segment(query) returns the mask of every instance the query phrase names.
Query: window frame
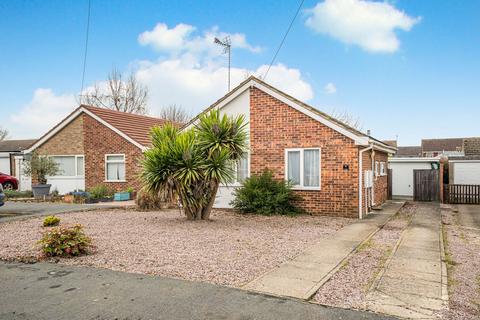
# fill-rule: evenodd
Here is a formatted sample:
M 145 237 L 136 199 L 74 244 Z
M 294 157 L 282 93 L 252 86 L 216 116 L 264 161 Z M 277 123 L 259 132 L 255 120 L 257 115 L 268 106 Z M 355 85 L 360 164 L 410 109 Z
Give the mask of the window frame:
M 379 177 L 380 175 L 380 163 L 379 161 L 375 161 L 374 164 L 374 174 L 375 178 Z
M 322 152 L 321 147 L 307 147 L 305 148 L 286 148 L 284 155 L 284 177 L 285 181 L 288 181 L 288 152 L 300 152 L 300 185 L 292 185 L 292 189 L 297 190 L 317 190 L 315 191 L 321 190 L 321 178 Z M 304 186 L 304 150 L 319 150 L 319 186 Z
M 104 158 L 104 162 L 105 178 L 104 182 L 110 183 L 121 182 L 127 182 L 126 178 L 127 174 L 126 160 L 126 155 L 124 154 L 105 154 Z M 125 168 L 125 179 L 121 180 L 109 180 L 108 177 L 108 164 L 110 163 L 123 163 Z M 110 156 L 123 156 L 123 161 L 117 160 L 108 160 L 109 155 Z
M 62 157 L 73 157 L 75 162 L 75 175 L 71 175 L 67 176 L 61 175 L 47 176 L 47 178 L 60 179 L 73 179 L 84 178 L 85 176 L 85 155 L 81 154 L 74 154 L 76 155 L 68 154 L 63 154 L 59 155 L 47 155 L 45 156 L 49 158 Z M 82 175 L 78 175 L 78 158 L 83 158 L 84 160 L 84 174 Z
M 382 161 L 381 163 L 380 161 L 380 176 L 385 176 L 387 175 L 386 170 L 386 163 Z
M 232 185 L 235 186 L 241 186 L 243 183 L 243 181 L 238 181 L 238 164 L 239 160 L 235 161 L 234 166 L 235 175 L 234 180 Z M 245 178 L 246 179 L 250 177 L 250 152 L 248 152 L 246 153 L 247 167 L 247 174 Z

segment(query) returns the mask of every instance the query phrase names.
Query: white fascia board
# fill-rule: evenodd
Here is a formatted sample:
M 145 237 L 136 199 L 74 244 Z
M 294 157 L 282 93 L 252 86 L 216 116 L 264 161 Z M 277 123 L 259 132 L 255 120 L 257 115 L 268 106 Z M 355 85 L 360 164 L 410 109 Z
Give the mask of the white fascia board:
M 402 157 L 404 158 L 397 157 L 393 157 L 395 158 L 390 158 L 389 157 L 388 162 L 439 162 L 440 160 L 439 158 L 423 157 Z
M 465 159 L 466 160 L 450 160 L 447 162 L 452 163 L 480 163 L 480 160 L 472 160 L 474 159 L 469 160 Z
M 372 142 L 373 146 L 374 149 L 377 150 L 393 154 L 397 151 L 397 149 L 393 147 L 392 148 L 380 146 L 378 143 L 379 142 Z M 378 144 L 375 144 L 376 143 Z
M 354 141 L 356 145 L 368 145 L 369 141 L 368 137 L 359 136 L 348 130 L 325 118 L 311 111 L 299 104 L 276 92 L 272 90 L 260 83 L 254 82 L 253 85 L 259 89 L 265 92 L 284 103 L 312 118 L 332 129 L 346 136 Z
M 30 153 L 43 144 L 65 127 L 76 118 L 83 112 L 83 113 L 87 114 L 125 139 L 141 149 L 144 152 L 148 147 L 143 146 L 104 120 L 88 110 L 82 107 L 73 113 L 64 120 L 53 130 L 34 144 L 34 145 L 27 150 L 23 151 L 26 154 Z

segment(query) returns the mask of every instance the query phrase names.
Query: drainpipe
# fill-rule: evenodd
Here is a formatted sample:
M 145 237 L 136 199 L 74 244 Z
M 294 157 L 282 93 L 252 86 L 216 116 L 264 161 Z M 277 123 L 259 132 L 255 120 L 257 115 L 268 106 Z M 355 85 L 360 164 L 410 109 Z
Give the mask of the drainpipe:
M 375 187 L 374 187 L 377 176 L 374 174 L 376 173 L 375 169 L 375 151 L 376 150 L 372 149 L 371 158 L 371 166 L 373 174 L 373 178 L 371 190 L 371 205 L 374 206 L 375 204 Z
M 359 151 L 359 163 L 358 167 L 359 173 L 359 185 L 358 183 L 359 189 L 359 219 L 363 219 L 363 206 L 362 202 L 363 192 L 363 152 L 373 149 L 373 145 L 370 145 L 370 146 L 363 149 Z

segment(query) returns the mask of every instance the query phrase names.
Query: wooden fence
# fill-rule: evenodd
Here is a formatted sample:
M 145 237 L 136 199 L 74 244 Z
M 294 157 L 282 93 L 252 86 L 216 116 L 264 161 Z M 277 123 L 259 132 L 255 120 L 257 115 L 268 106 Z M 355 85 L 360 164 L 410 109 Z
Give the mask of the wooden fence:
M 480 204 L 480 185 L 471 185 L 449 184 L 445 184 L 444 187 L 444 201 L 448 203 L 455 204 Z
M 413 175 L 414 184 L 413 188 L 415 201 L 439 201 L 439 193 L 440 189 L 439 180 L 439 170 L 430 169 L 428 170 L 413 170 L 414 176 Z

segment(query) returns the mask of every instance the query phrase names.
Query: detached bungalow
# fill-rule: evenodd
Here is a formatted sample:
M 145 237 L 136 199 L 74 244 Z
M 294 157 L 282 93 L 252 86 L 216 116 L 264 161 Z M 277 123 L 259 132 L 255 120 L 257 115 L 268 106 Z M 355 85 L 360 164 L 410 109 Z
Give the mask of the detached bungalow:
M 249 140 L 249 149 L 248 156 L 237 164 L 237 178 L 234 184 L 220 188 L 215 207 L 228 208 L 232 199 L 232 192 L 247 177 L 253 174 L 259 174 L 266 169 L 272 170 L 276 178 L 289 180 L 293 183 L 295 191 L 303 197 L 299 205 L 310 213 L 362 218 L 375 206 L 382 204 L 387 198 L 387 155 L 395 153 L 396 148 L 380 141 L 345 124 L 254 77 L 250 77 L 204 111 L 205 112 L 215 108 L 226 114 L 234 116 L 243 114 L 248 122 Z M 198 119 L 197 115 L 187 127 L 191 126 Z
M 105 184 L 112 190 L 121 191 L 131 186 L 137 190 L 140 186 L 137 177 L 139 170 L 139 160 L 150 145 L 150 129 L 155 126 L 165 124 L 165 120 L 152 117 L 133 114 L 89 106 L 81 105 L 25 151 L 26 155 L 35 151 L 41 155 L 47 155 L 53 157 L 60 166 L 61 172 L 56 176 L 48 177 L 48 183 L 53 185 L 51 190 L 57 190 L 61 195 L 76 190 L 87 190 L 99 184 Z

